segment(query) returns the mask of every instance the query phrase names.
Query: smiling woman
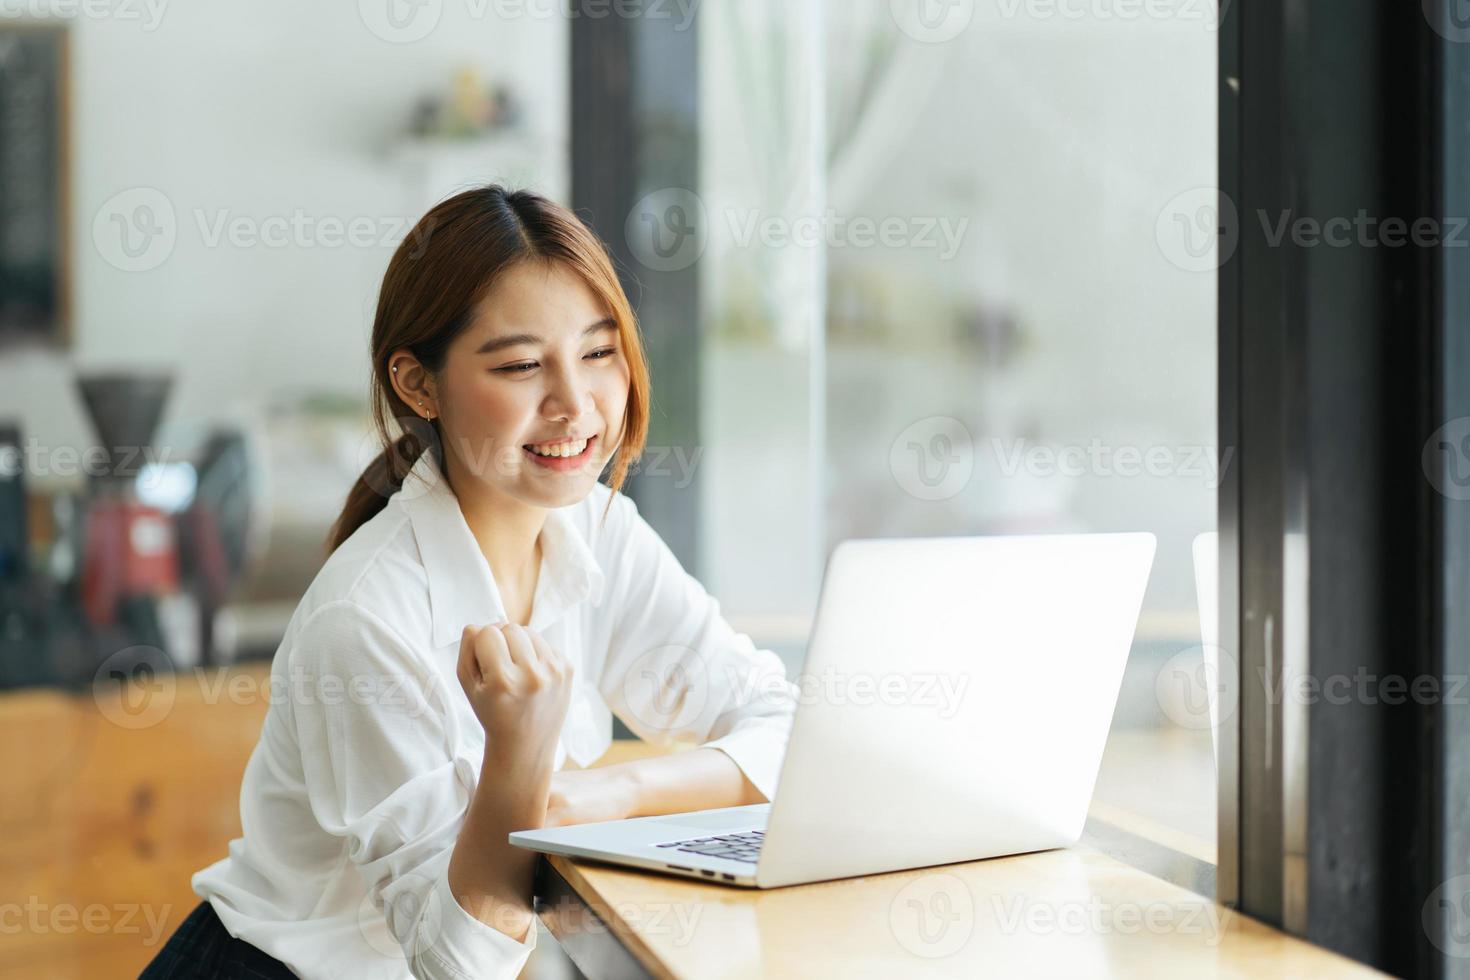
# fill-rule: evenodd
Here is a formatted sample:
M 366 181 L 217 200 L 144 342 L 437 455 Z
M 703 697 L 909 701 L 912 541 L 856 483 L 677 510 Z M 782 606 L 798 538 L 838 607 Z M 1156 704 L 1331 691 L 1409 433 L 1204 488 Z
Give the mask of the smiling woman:
M 634 318 L 602 243 L 571 212 L 540 196 L 491 186 L 462 193 L 431 209 L 395 254 L 385 274 L 372 336 L 374 414 L 386 447 L 354 487 L 331 536 L 331 554 L 299 604 L 271 666 L 274 698 L 240 788 L 243 836 L 192 881 L 203 902 L 162 949 L 144 977 L 265 976 L 392 978 L 515 977 L 536 945 L 532 889 L 535 854 L 509 844 L 513 831 L 763 802 L 773 797 L 797 697 L 779 658 L 735 630 L 619 488 L 647 435 L 648 373 Z M 692 750 L 588 769 L 609 749 L 614 714 L 646 743 Z M 611 486 L 598 479 L 611 463 Z

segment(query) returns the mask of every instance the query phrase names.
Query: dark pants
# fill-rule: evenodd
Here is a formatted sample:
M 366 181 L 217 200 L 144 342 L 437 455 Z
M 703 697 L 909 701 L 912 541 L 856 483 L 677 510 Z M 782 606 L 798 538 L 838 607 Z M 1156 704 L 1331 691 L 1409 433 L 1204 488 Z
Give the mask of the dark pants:
M 208 902 L 201 902 L 187 917 L 141 974 L 140 980 L 191 980 L 195 978 L 219 978 L 223 980 L 295 980 L 296 975 L 282 963 L 247 942 L 231 937 Z

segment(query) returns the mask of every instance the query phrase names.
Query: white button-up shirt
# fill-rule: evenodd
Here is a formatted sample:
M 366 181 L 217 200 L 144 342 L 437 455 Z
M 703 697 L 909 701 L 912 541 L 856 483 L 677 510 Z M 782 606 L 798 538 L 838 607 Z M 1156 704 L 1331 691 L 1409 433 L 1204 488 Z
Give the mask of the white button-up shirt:
M 241 788 L 242 837 L 231 842 L 228 857 L 194 875 L 193 890 L 211 902 L 228 931 L 282 961 L 304 978 L 514 978 L 535 946 L 535 928 L 522 943 L 465 912 L 448 889 L 447 866 L 479 779 L 485 735 L 455 675 L 462 629 L 507 620 L 498 585 L 431 453 L 425 453 L 387 505 L 332 554 L 301 600 L 271 667 L 269 710 Z M 529 625 L 574 664 L 574 690 L 556 754 L 556 766 L 587 766 L 609 748 L 613 713 L 642 739 L 662 744 L 699 743 L 725 751 L 766 798 L 773 798 L 797 695 L 778 657 L 732 629 L 709 594 L 692 578 L 627 497 L 599 483 L 582 502 L 548 512 L 541 537 L 542 559 Z

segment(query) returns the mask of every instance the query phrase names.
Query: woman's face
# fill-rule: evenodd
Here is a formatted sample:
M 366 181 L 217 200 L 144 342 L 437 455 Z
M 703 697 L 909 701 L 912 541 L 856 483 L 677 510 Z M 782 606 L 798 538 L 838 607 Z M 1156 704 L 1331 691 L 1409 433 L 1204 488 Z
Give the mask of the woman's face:
M 630 371 L 614 319 L 593 290 L 575 273 L 556 262 L 520 262 L 504 272 L 482 302 L 470 326 L 452 342 L 435 385 L 435 400 L 447 451 L 459 463 L 458 470 L 481 480 L 487 488 L 542 508 L 571 505 L 588 494 L 617 447 L 629 391 Z

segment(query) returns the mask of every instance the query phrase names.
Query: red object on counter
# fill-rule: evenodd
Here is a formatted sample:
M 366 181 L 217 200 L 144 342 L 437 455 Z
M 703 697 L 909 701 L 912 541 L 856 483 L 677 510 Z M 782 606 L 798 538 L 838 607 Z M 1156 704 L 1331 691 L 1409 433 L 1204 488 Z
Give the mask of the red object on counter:
M 169 515 L 157 509 L 128 499 L 94 499 L 88 508 L 81 580 L 82 604 L 89 620 L 96 626 L 112 625 L 120 598 L 134 596 L 161 596 L 177 590 L 179 578 L 177 548 L 173 523 Z

